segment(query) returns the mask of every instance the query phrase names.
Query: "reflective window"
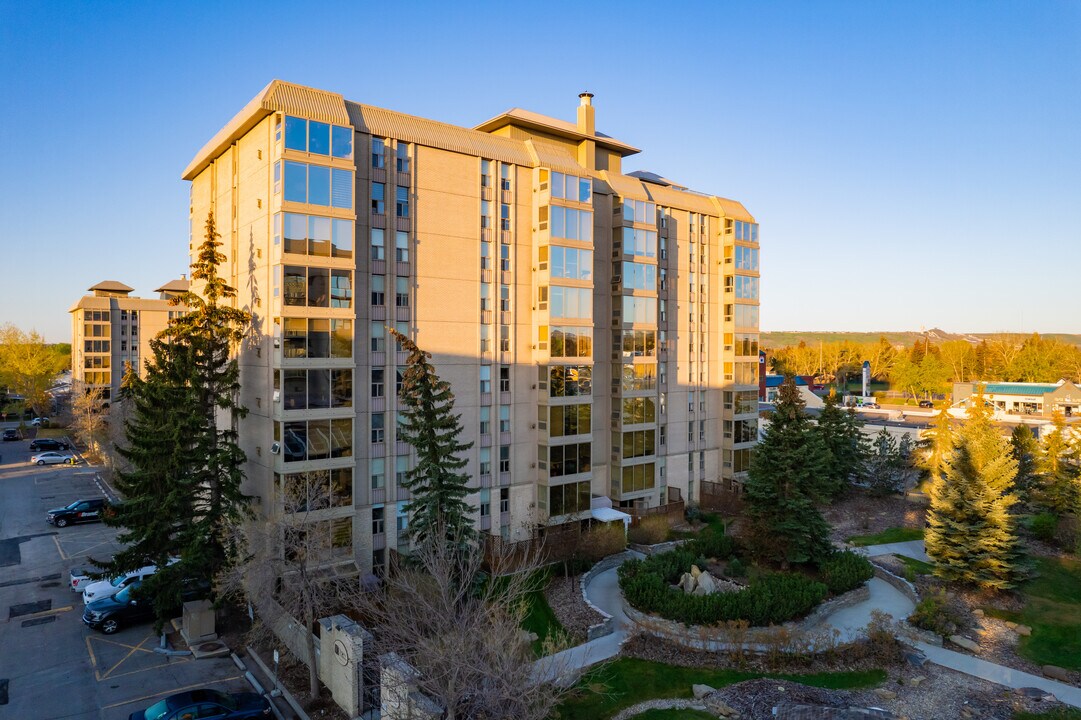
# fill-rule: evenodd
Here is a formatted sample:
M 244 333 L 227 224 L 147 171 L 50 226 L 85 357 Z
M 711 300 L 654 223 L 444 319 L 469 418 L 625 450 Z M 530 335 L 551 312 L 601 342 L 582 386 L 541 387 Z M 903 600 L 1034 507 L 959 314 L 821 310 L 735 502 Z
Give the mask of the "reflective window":
M 552 326 L 550 332 L 550 357 L 568 357 L 572 358 L 579 357 L 588 358 L 592 357 L 593 335 L 593 329 L 589 327 Z
M 755 271 L 759 270 L 759 252 L 758 248 L 754 248 L 742 246 L 735 246 L 734 250 L 735 258 L 735 268 L 739 269 Z
M 291 161 L 285 161 L 284 200 L 294 202 L 307 202 L 307 164 Z
M 656 355 L 657 332 L 653 330 L 624 330 L 622 334 L 622 351 L 624 360 L 635 357 L 652 357 Z
M 623 219 L 627 221 L 652 224 L 656 224 L 656 207 L 654 203 L 646 201 L 623 198 Z
M 352 158 L 353 133 L 353 129 L 348 127 L 332 126 L 332 147 L 331 156 L 338 158 Z
M 330 206 L 330 184 L 331 174 L 329 168 L 313 165 L 308 165 L 308 201 L 310 204 Z
M 396 231 L 395 242 L 395 260 L 398 262 L 409 262 L 409 240 L 408 233 L 404 231 Z
M 735 233 L 735 240 L 758 243 L 758 229 L 759 227 L 757 223 L 749 223 L 741 221 L 735 221 L 734 225 Z
M 290 116 L 285 117 L 285 147 L 290 150 L 304 151 L 314 154 L 344 158 L 352 157 L 352 146 L 353 128 L 331 125 L 327 123 Z
M 385 214 L 385 183 L 372 183 L 371 204 L 371 210 L 373 214 Z
M 645 430 L 631 431 L 622 433 L 622 457 L 625 459 L 629 458 L 649 456 L 655 454 L 655 430 L 649 429 Z
M 652 298 L 624 296 L 622 299 L 622 323 L 630 323 L 656 324 L 657 300 Z
M 304 119 L 290 116 L 286 116 L 285 121 L 285 147 L 292 150 L 307 151 L 307 121 Z
M 558 477 L 588 472 L 591 470 L 591 442 L 549 447 L 549 477 Z
M 621 467 L 621 493 L 629 493 L 651 489 L 655 486 L 655 463 L 645 463 Z
M 589 242 L 593 242 L 593 212 L 588 210 L 581 210 L 559 206 L 551 206 L 550 211 L 551 220 L 550 231 L 551 238 L 562 238 Z
M 551 196 L 581 202 L 591 202 L 591 179 L 552 171 L 551 176 Z
M 333 197 L 333 207 L 352 208 L 353 184 L 353 172 L 344 170 L 336 170 L 332 173 L 330 168 L 298 162 L 285 161 L 285 200 L 327 206 L 331 206 Z
M 655 402 L 653 398 L 649 397 L 640 397 L 638 398 L 624 398 L 622 401 L 622 420 L 623 424 L 632 424 L 653 423 L 656 419 Z
M 554 437 L 588 434 L 591 432 L 591 404 L 559 405 L 549 407 L 549 436 Z
M 372 228 L 370 237 L 371 251 L 371 260 L 385 260 L 385 244 L 384 229 L 380 228 Z
M 333 192 L 331 205 L 336 208 L 351 209 L 353 206 L 353 172 L 349 170 L 337 169 L 332 170 L 333 180 Z
M 657 267 L 651 264 L 631 262 L 622 262 L 622 268 L 623 274 L 622 281 L 624 288 L 654 291 L 657 289 Z
M 759 324 L 759 307 L 755 305 L 740 305 L 736 304 L 734 308 L 735 312 L 734 316 L 735 320 L 736 327 L 746 327 L 758 329 Z
M 647 257 L 656 257 L 657 251 L 657 232 L 625 227 L 622 230 L 622 245 L 623 253 Z
M 563 318 L 592 319 L 592 288 L 573 288 L 557 286 L 550 286 L 550 307 L 549 312 L 551 318 Z
M 735 278 L 735 297 L 739 299 L 758 299 L 759 295 L 759 278 L 747 276 L 737 275 Z
M 396 171 L 402 173 L 406 173 L 410 171 L 410 163 L 408 153 L 408 144 L 399 141 L 396 147 Z
M 348 308 L 352 306 L 352 273 L 349 271 L 336 269 L 332 271 L 331 280 L 331 299 L 330 306 L 340 308 Z
M 549 247 L 550 255 L 550 273 L 552 278 L 563 278 L 581 280 L 592 280 L 593 251 L 574 248 L 567 248 L 554 245 Z
M 372 136 L 371 143 L 371 159 L 373 168 L 385 168 L 385 139 Z
M 622 391 L 627 392 L 646 390 L 654 390 L 656 386 L 656 379 L 657 365 L 653 364 L 636 363 L 622 365 Z
M 326 155 L 330 155 L 330 125 L 325 123 L 312 120 L 308 122 L 308 152 L 315 154 Z
M 409 218 L 409 190 L 407 187 L 397 186 L 396 191 L 396 217 Z
M 291 462 L 324 459 L 334 457 L 348 457 L 352 455 L 352 418 L 325 420 L 296 421 L 284 423 L 283 440 L 285 462 Z
M 548 487 L 549 515 L 553 517 L 557 516 L 587 512 L 591 506 L 590 481 L 585 481 L 563 485 Z
M 592 366 L 586 365 L 567 366 L 555 365 L 549 368 L 549 393 L 551 397 L 590 396 L 592 387 Z

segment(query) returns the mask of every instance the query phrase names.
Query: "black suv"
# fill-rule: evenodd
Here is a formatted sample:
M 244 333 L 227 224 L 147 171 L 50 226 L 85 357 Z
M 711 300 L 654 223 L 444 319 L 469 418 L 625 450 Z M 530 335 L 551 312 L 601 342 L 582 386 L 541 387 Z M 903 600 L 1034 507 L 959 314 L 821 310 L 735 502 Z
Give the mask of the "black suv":
M 99 630 L 105 634 L 113 634 L 122 627 L 152 620 L 155 616 L 152 599 L 143 597 L 139 591 L 142 581 L 135 581 L 113 596 L 91 601 L 86 605 L 82 618 L 83 623 L 92 629 Z M 181 601 L 185 602 L 207 597 L 210 589 L 208 583 L 192 581 L 185 581 L 185 586 L 181 593 Z
M 13 428 L 4 429 L 2 437 L 3 441 L 18 441 L 20 438 L 17 430 Z
M 78 500 L 65 507 L 49 510 L 47 516 L 47 522 L 61 528 L 71 524 L 81 522 L 93 522 L 100 521 L 108 508 L 108 501 L 104 498 L 94 498 L 92 499 Z
M 30 444 L 29 451 L 52 451 L 67 450 L 68 446 L 67 442 L 50 438 L 34 439 Z
M 934 408 L 934 403 L 930 400 L 920 400 L 918 404 L 920 408 Z

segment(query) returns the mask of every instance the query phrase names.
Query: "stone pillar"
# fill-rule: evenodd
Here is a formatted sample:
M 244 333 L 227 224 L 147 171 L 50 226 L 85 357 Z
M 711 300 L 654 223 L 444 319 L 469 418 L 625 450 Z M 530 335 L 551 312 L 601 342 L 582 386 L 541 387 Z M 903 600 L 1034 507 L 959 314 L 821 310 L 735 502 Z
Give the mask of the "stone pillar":
M 380 717 L 384 720 L 439 720 L 442 716 L 442 709 L 432 700 L 418 690 L 417 682 L 419 671 L 394 652 L 380 656 Z
M 362 627 L 343 614 L 320 619 L 321 630 L 318 675 L 331 692 L 335 702 L 347 712 L 350 717 L 358 717 L 362 711 L 364 645 L 372 640 L 371 635 Z

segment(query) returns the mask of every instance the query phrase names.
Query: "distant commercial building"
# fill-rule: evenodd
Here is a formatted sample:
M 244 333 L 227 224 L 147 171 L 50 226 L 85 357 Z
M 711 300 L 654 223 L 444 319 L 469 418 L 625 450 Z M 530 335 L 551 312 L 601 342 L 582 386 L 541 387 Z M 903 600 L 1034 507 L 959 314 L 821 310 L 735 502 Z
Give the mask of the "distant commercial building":
M 93 294 L 84 296 L 68 311 L 72 314 L 72 379 L 102 389 L 102 398 L 107 404 L 118 395 L 127 363 L 141 373 L 143 364 L 150 356 L 149 342 L 165 328 L 171 318 L 185 311 L 185 306 L 171 304 L 171 299 L 188 291 L 189 281 L 183 276 L 157 289 L 159 299 L 130 297 L 133 288 L 113 280 L 103 281 L 88 289 Z
M 366 570 L 384 565 L 392 548 L 406 549 L 409 493 L 402 483 L 415 458 L 397 430 L 401 407 L 397 396 L 406 358 L 386 329 L 392 326 L 432 353 L 436 370 L 452 385 L 461 419 L 478 530 L 508 540 L 524 539 L 540 528 L 611 514 L 611 508 L 657 507 L 674 499 L 697 499 L 703 481 L 740 483 L 757 433 L 759 270 L 758 224 L 741 203 L 688 189 L 650 172 L 623 173 L 623 159 L 640 151 L 595 129 L 592 95 L 583 93 L 573 123 L 515 108 L 469 129 L 349 101 L 335 93 L 274 80 L 200 150 L 182 175 L 190 184 L 191 253 L 198 249 L 206 216 L 215 213 L 226 259 L 221 272 L 256 318 L 255 334 L 240 350 L 242 402 L 249 412 L 239 425 L 249 487 L 269 512 L 282 487 L 313 482 L 330 489 L 331 507 L 322 512 L 344 557 Z
M 988 382 L 975 382 L 955 383 L 953 390 L 953 405 L 957 406 L 976 394 L 982 385 L 985 401 L 993 404 L 995 408 L 1007 414 L 1049 417 L 1056 411 L 1062 412 L 1066 417 L 1072 417 L 1081 412 L 1081 386 L 1065 380 L 1061 380 L 1056 383 Z

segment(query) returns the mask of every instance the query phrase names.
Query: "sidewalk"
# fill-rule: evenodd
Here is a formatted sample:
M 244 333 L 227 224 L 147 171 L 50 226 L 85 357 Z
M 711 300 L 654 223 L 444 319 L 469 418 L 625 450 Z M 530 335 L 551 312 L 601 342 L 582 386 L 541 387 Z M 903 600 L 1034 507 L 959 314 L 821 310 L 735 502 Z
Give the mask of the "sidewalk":
M 905 542 L 891 543 L 854 548 L 855 552 L 871 557 L 894 554 L 901 555 L 928 563 L 932 562 L 925 552 L 923 539 Z
M 917 641 L 914 646 L 924 653 L 930 662 L 1010 688 L 1035 687 L 1052 694 L 1062 702 L 1081 709 L 1081 689 L 1064 683 L 999 665 L 964 654 Z

